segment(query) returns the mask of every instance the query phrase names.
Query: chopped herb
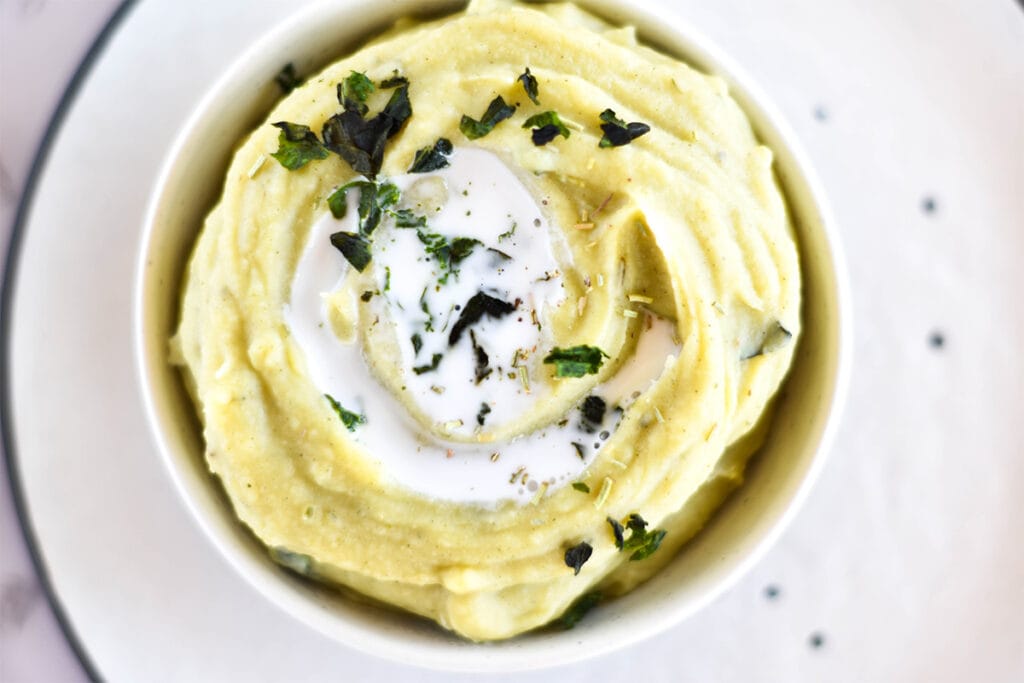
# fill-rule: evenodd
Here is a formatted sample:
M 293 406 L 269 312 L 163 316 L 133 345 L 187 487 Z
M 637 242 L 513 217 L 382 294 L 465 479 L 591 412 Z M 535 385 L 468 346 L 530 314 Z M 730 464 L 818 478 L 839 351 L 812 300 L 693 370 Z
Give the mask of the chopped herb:
M 270 155 L 281 163 L 281 165 L 290 170 L 298 170 L 311 161 L 325 159 L 328 155 L 328 150 L 308 126 L 281 121 L 273 124 L 280 129 L 278 150 Z
M 369 235 L 378 227 L 384 211 L 398 202 L 400 195 L 398 187 L 391 183 L 383 183 L 379 184 L 364 180 L 356 180 L 342 186 L 328 197 L 328 205 L 334 217 L 341 220 L 347 213 L 347 191 L 352 188 L 358 188 L 360 192 L 358 209 L 360 234 Z
M 442 235 L 435 233 L 428 233 L 418 229 L 417 234 L 427 253 L 435 258 L 442 274 L 439 280 L 439 284 L 446 284 L 451 274 L 459 274 L 456 266 L 470 254 L 475 246 L 483 244 L 476 239 L 463 237 L 458 237 L 450 242 Z
M 478 385 L 492 373 L 493 369 L 489 367 L 489 357 L 485 350 L 477 343 L 475 332 L 470 329 L 470 336 L 475 358 L 475 383 Z
M 417 228 L 426 227 L 427 221 L 425 216 L 415 214 L 411 209 L 404 208 L 391 212 L 395 220 L 396 227 L 401 228 Z
M 298 76 L 295 67 L 293 63 L 290 62 L 286 64 L 274 78 L 275 82 L 280 88 L 283 94 L 287 94 L 303 83 L 303 79 Z
M 575 449 L 578 456 L 581 460 L 585 460 L 586 455 L 585 454 L 585 446 L 578 442 L 572 442 L 571 444 Z
M 480 320 L 484 315 L 496 319 L 511 313 L 516 309 L 517 305 L 490 296 L 482 292 L 478 292 L 467 301 L 449 335 L 449 347 L 457 343 L 466 329 Z
M 624 545 L 624 528 L 617 520 L 609 516 L 607 520 L 612 528 L 616 547 L 622 552 Z
M 595 426 L 599 426 L 603 421 L 606 408 L 606 402 L 598 396 L 594 395 L 590 395 L 584 401 L 581 407 L 581 411 L 585 420 Z
M 625 145 L 650 131 L 650 125 L 639 122 L 626 123 L 617 117 L 614 111 L 606 108 L 600 115 L 600 120 L 604 122 L 600 126 L 604 134 L 599 143 L 599 147 L 605 148 Z
M 397 69 L 393 71 L 392 76 L 385 80 L 381 81 L 379 85 L 381 89 L 391 89 L 403 85 L 407 85 L 410 81 L 405 77 L 400 75 Z
M 566 550 L 564 556 L 564 560 L 566 565 L 574 570 L 574 575 L 578 575 L 582 567 L 591 556 L 593 551 L 592 545 L 584 541 Z
M 486 403 L 481 403 L 480 408 L 476 416 L 477 424 L 480 426 L 484 426 L 486 420 L 486 416 L 492 411 L 491 407 Z
M 479 121 L 463 114 L 460 124 L 460 130 L 468 139 L 477 139 L 485 136 L 491 132 L 498 123 L 511 117 L 515 111 L 515 107 L 507 104 L 499 94 L 490 104 Z
M 522 84 L 523 88 L 527 95 L 533 103 L 538 105 L 540 104 L 538 96 L 538 83 L 536 78 L 531 73 L 529 68 L 527 67 L 524 72 L 516 79 Z
M 442 137 L 437 140 L 433 146 L 424 147 L 416 152 L 413 162 L 408 171 L 410 173 L 423 173 L 440 169 L 449 166 L 449 161 L 447 157 L 452 153 L 453 149 L 451 141 Z
M 366 423 L 366 418 L 362 415 L 348 410 L 341 406 L 340 403 L 328 394 L 323 394 L 331 406 L 342 421 L 350 433 L 355 431 L 356 426 L 361 425 Z
M 440 353 L 436 353 L 432 355 L 431 364 L 418 366 L 413 368 L 413 372 L 418 375 L 420 375 L 429 372 L 436 371 L 444 355 Z
M 575 482 L 572 484 L 572 488 L 583 493 L 590 493 L 591 491 L 590 487 L 586 483 L 582 482 Z
M 371 179 L 375 178 L 382 165 L 384 148 L 387 141 L 398 133 L 412 113 L 408 95 L 408 82 L 394 91 L 382 111 L 370 119 L 365 118 L 366 111 L 360 108 L 346 108 L 326 121 L 322 130 L 324 145 L 344 159 L 354 171 Z
M 512 256 L 498 249 L 488 247 L 487 251 L 492 253 L 502 261 L 512 260 Z M 500 262 L 499 260 L 494 262 Z
M 543 146 L 559 135 L 567 139 L 570 137 L 570 132 L 560 119 L 559 115 L 554 111 L 547 111 L 542 113 L 532 116 L 526 120 L 522 126 L 524 128 L 533 128 L 532 135 L 532 141 L 537 146 Z
M 555 377 L 581 377 L 587 374 L 596 374 L 603 363 L 603 358 L 610 357 L 599 348 L 585 345 L 580 345 L 564 349 L 556 347 L 542 360 L 546 364 L 555 364 Z
M 645 559 L 657 551 L 667 532 L 663 530 L 655 530 L 648 532 L 645 528 L 649 525 L 639 514 L 633 513 L 627 518 L 626 527 L 630 532 L 629 538 L 624 538 L 624 528 L 618 521 L 610 517 L 606 518 L 611 526 L 614 534 L 616 547 L 622 552 L 631 552 L 629 561 L 637 561 Z
M 361 294 L 360 299 L 364 302 L 369 302 L 372 298 L 374 294 L 372 290 L 366 290 Z
M 342 82 L 337 84 L 337 96 L 339 103 L 347 110 L 357 111 L 361 116 L 369 110 L 365 103 L 368 97 L 375 89 L 371 80 L 363 73 L 352 71 L 348 77 Z
M 386 265 L 385 270 L 385 279 L 383 289 L 384 292 L 388 292 L 390 290 L 391 278 L 391 274 L 390 267 Z
M 418 333 L 414 333 L 411 337 L 411 341 L 414 351 L 414 355 L 418 355 L 418 354 L 421 349 L 423 344 L 421 335 Z
M 513 236 L 515 232 L 518 224 L 514 221 L 509 230 L 503 233 L 498 236 L 498 243 Z
M 331 244 L 337 248 L 357 271 L 362 272 L 371 260 L 370 243 L 363 235 L 351 232 L 339 231 L 330 236 Z
M 571 629 L 581 621 L 585 615 L 601 601 L 603 597 L 602 593 L 595 591 L 583 595 L 575 601 L 570 606 L 556 622 L 565 630 Z
M 434 317 L 429 308 L 429 306 L 426 300 L 427 287 L 424 288 L 420 298 L 420 308 L 428 317 L 424 324 L 426 332 L 430 332 L 433 331 L 433 325 Z

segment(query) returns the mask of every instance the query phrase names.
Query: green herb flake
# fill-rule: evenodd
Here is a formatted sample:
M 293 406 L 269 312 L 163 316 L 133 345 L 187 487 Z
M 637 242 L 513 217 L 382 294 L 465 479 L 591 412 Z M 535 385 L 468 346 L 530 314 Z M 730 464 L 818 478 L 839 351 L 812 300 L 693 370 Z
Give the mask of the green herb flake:
M 289 62 L 279 71 L 274 80 L 281 90 L 283 95 L 287 95 L 297 87 L 302 84 L 303 79 L 298 76 L 295 67 L 293 63 Z
M 587 374 L 596 374 L 603 363 L 603 358 L 610 357 L 600 349 L 596 347 L 584 345 L 580 345 L 564 349 L 556 347 L 543 359 L 543 364 L 555 364 L 555 377 L 582 377 Z
M 483 292 L 479 292 L 468 300 L 462 310 L 458 319 L 449 333 L 449 346 L 454 346 L 459 340 L 464 331 L 480 320 L 485 316 L 496 319 L 511 313 L 517 308 L 516 304 L 507 302 L 488 295 Z
M 308 555 L 291 551 L 283 547 L 278 546 L 269 548 L 269 555 L 274 562 L 298 574 L 309 577 L 313 575 L 313 559 Z
M 566 139 L 570 138 L 570 131 L 561 120 L 558 114 L 554 111 L 548 111 L 532 116 L 525 121 L 521 128 L 534 128 L 531 135 L 534 146 L 543 146 L 559 135 Z
M 460 123 L 460 130 L 467 138 L 474 140 L 485 136 L 491 132 L 497 124 L 511 117 L 515 111 L 515 107 L 507 104 L 499 94 L 490 104 L 480 120 L 476 120 L 466 115 L 462 116 Z
M 325 159 L 328 155 L 328 150 L 311 130 L 308 126 L 281 121 L 273 124 L 280 129 L 278 150 L 270 155 L 288 170 L 298 170 L 311 161 Z
M 585 447 L 582 443 L 576 442 L 572 442 L 571 444 L 574 448 L 577 455 L 580 459 L 585 461 L 586 457 L 586 451 Z
M 594 591 L 585 594 L 572 603 L 569 607 L 556 622 L 561 628 L 566 630 L 571 629 L 579 623 L 588 612 L 600 603 L 603 598 L 602 592 Z
M 658 549 L 667 532 L 659 529 L 647 531 L 647 523 L 638 513 L 631 513 L 627 519 L 625 527 L 615 519 L 608 517 L 607 521 L 611 525 L 615 539 L 615 543 L 620 552 L 630 552 L 629 561 L 638 561 L 648 558 Z M 624 537 L 625 528 L 631 532 L 629 538 Z
M 586 483 L 582 482 L 575 482 L 571 485 L 574 490 L 587 494 L 589 494 L 591 491 L 590 487 Z
M 363 415 L 347 410 L 336 400 L 329 394 L 324 395 L 349 432 L 354 432 L 357 426 L 366 423 L 366 419 Z
M 524 73 L 520 75 L 517 79 L 522 85 L 524 90 L 529 98 L 534 104 L 538 105 L 540 104 L 538 96 L 539 95 L 537 79 L 531 74 L 530 69 L 526 66 Z
M 392 76 L 380 82 L 379 86 L 383 90 L 390 89 L 409 84 L 409 80 L 405 77 L 401 75 L 399 71 L 395 69 L 392 74 Z
M 347 108 L 327 120 L 322 129 L 323 144 L 330 150 L 342 157 L 355 172 L 372 179 L 379 173 L 383 160 L 383 154 L 386 143 L 400 131 L 412 113 L 408 94 L 409 86 L 407 82 L 395 89 L 385 107 L 374 117 L 367 119 L 364 104 L 351 100 L 356 108 Z M 339 96 L 344 100 L 344 93 L 339 88 Z
M 369 241 L 362 235 L 355 233 L 340 231 L 330 235 L 331 244 L 342 253 L 346 259 L 357 271 L 362 272 L 370 262 L 371 258 Z
M 448 156 L 452 154 L 453 148 L 451 141 L 442 137 L 437 140 L 434 145 L 422 148 L 415 153 L 414 159 L 412 164 L 408 170 L 409 173 L 423 173 L 437 170 L 449 166 Z
M 352 71 L 348 77 L 342 82 L 337 84 L 337 96 L 339 103 L 347 110 L 357 111 L 361 114 L 365 114 L 368 109 L 365 103 L 370 95 L 375 89 L 372 81 L 363 73 Z
M 503 233 L 499 234 L 497 239 L 499 243 L 506 239 L 511 238 L 514 234 L 517 227 L 517 223 L 513 222 L 509 230 Z
M 428 372 L 436 371 L 444 355 L 440 353 L 436 353 L 432 355 L 431 363 L 424 365 L 414 367 L 413 372 L 418 375 L 424 374 Z
M 584 541 L 567 549 L 564 554 L 564 561 L 566 565 L 574 570 L 574 575 L 578 575 L 582 567 L 592 555 L 593 549 L 591 545 Z
M 411 341 L 414 352 L 414 355 L 418 355 L 418 354 L 421 349 L 423 344 L 421 335 L 418 333 L 414 333 L 411 337 Z
M 614 111 L 606 108 L 600 115 L 600 119 L 603 123 L 600 126 L 604 134 L 599 143 L 599 147 L 604 148 L 622 146 L 651 131 L 649 125 L 639 122 L 626 123 L 617 117 Z
M 477 424 L 482 427 L 485 423 L 486 417 L 492 410 L 490 406 L 486 403 L 481 403 L 480 408 L 476 416 Z
M 396 227 L 401 228 L 422 228 L 427 226 L 427 220 L 425 216 L 415 214 L 411 209 L 403 208 L 392 212 L 395 222 Z
M 391 271 L 389 266 L 385 266 L 385 279 L 383 289 L 384 293 L 390 291 L 391 281 Z

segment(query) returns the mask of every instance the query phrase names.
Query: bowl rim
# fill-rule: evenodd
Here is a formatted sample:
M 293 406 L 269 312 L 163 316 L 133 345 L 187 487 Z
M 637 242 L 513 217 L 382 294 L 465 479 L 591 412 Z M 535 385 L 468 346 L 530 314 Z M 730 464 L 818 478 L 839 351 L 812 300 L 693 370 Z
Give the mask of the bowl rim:
M 239 55 L 202 96 L 180 128 L 166 154 L 148 201 L 133 280 L 132 327 L 135 367 L 150 436 L 182 502 L 206 538 L 251 587 L 290 616 L 338 642 L 383 659 L 452 672 L 502 672 L 531 670 L 572 663 L 634 644 L 665 631 L 706 606 L 739 580 L 773 545 L 806 500 L 832 446 L 845 403 L 852 363 L 852 312 L 849 282 L 836 224 L 821 183 L 795 133 L 759 86 L 725 53 L 667 4 L 651 9 L 641 0 L 578 0 L 579 6 L 619 22 L 626 16 L 642 36 L 651 26 L 659 26 L 658 33 L 671 36 L 667 45 L 660 41 L 652 43 L 670 54 L 726 81 L 761 138 L 767 129 L 784 147 L 772 146 L 777 181 L 783 151 L 788 158 L 787 168 L 797 176 L 787 182 L 803 185 L 817 215 L 812 229 L 819 232 L 828 259 L 836 310 L 835 367 L 829 392 L 822 397 L 824 421 L 808 464 L 791 498 L 756 543 L 719 575 L 699 597 L 666 606 L 655 615 L 615 621 L 590 636 L 591 643 L 574 631 L 554 643 L 517 638 L 481 646 L 459 640 L 444 648 L 407 641 L 388 633 L 345 620 L 269 573 L 268 559 L 237 551 L 234 540 L 225 536 L 194 494 L 187 475 L 177 463 L 178 454 L 165 436 L 165 420 L 156 401 L 158 363 L 147 348 L 150 342 L 147 312 L 150 288 L 147 284 L 148 258 L 168 185 L 203 117 L 219 103 L 250 62 L 284 41 L 285 37 L 306 29 L 326 9 L 339 12 L 371 11 L 382 17 L 399 18 L 393 1 L 381 10 L 379 0 L 323 0 L 311 3 L 257 39 Z M 445 13 L 466 3 L 459 0 L 436 0 Z M 784 186 L 788 209 L 794 219 L 808 211 L 797 209 Z

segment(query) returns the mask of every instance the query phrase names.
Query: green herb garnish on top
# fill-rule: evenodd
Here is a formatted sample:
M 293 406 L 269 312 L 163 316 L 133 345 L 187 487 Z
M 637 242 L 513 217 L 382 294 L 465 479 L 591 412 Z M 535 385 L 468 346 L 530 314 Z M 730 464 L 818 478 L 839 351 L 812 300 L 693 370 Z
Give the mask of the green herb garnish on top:
M 548 111 L 529 117 L 521 127 L 526 128 L 533 128 L 531 136 L 534 145 L 543 146 L 559 135 L 566 139 L 570 138 L 570 132 L 555 111 Z
M 342 421 L 348 430 L 354 432 L 356 427 L 366 423 L 366 419 L 363 415 L 347 410 L 336 400 L 330 394 L 323 394 L 331 406 Z
M 452 154 L 453 148 L 451 141 L 442 137 L 437 140 L 434 145 L 422 148 L 416 152 L 413 162 L 408 171 L 410 173 L 423 173 L 437 170 L 449 166 L 449 161 L 447 157 Z
M 600 115 L 600 119 L 603 123 L 600 126 L 604 134 L 599 143 L 599 147 L 604 148 L 622 146 L 627 144 L 650 131 L 650 126 L 640 122 L 627 123 L 617 117 L 614 111 L 606 108 Z
M 560 627 L 566 630 L 570 629 L 579 623 L 588 612 L 601 602 L 603 596 L 601 592 L 594 591 L 583 595 L 575 601 L 570 606 L 556 622 Z
M 566 565 L 574 570 L 574 575 L 578 575 L 582 567 L 591 556 L 593 551 L 592 545 L 584 541 L 567 549 L 564 554 L 564 561 Z
M 610 357 L 600 349 L 596 347 L 585 345 L 580 345 L 563 349 L 557 346 L 542 360 L 546 364 L 554 364 L 556 377 L 582 377 L 587 374 L 596 374 L 603 363 L 603 359 Z
M 275 77 L 274 80 L 281 90 L 282 94 L 286 95 L 303 83 L 303 79 L 298 76 L 295 67 L 293 63 L 289 62 L 283 67 Z
M 337 84 L 337 98 L 346 110 L 357 110 L 363 115 L 369 110 L 365 103 L 370 95 L 375 89 L 373 82 L 363 73 L 352 71 L 348 77 L 342 82 Z
M 298 170 L 311 161 L 325 159 L 328 155 L 328 150 L 311 130 L 308 126 L 281 121 L 273 124 L 280 129 L 278 151 L 271 154 L 281 165 L 290 170 Z
M 506 103 L 502 96 L 498 95 L 489 105 L 479 121 L 463 114 L 460 124 L 460 130 L 468 139 L 477 139 L 485 136 L 491 132 L 497 124 L 511 117 L 515 112 L 515 107 Z
M 522 85 L 524 90 L 531 101 L 536 105 L 540 104 L 538 95 L 539 95 L 537 79 L 531 74 L 530 69 L 526 66 L 524 73 L 520 75 L 517 79 Z
M 630 532 L 629 538 L 625 538 L 623 525 L 612 517 L 606 518 L 612 528 L 616 546 L 621 552 L 630 552 L 629 561 L 638 561 L 648 558 L 658 549 L 667 532 L 663 530 L 657 529 L 650 531 L 646 530 L 648 524 L 638 513 L 633 513 L 628 516 L 625 526 Z

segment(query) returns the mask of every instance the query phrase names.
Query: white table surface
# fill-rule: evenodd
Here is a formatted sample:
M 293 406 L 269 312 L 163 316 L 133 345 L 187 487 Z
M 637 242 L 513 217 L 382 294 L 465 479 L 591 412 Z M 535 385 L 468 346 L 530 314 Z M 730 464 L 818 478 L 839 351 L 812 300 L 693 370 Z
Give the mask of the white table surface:
M 622 655 L 636 658 L 635 675 L 655 680 L 1024 681 L 1024 495 L 1024 316 L 1022 262 L 1024 247 L 1024 14 L 1013 0 L 962 0 L 707 2 L 684 1 L 692 19 L 761 82 L 803 139 L 832 199 L 850 263 L 857 337 L 854 378 L 844 423 L 825 473 L 798 519 L 773 551 L 741 583 L 691 621 Z M 119 0 L 3 0 L 0 4 L 0 220 L 5 243 L 33 156 L 66 82 Z M 57 627 L 28 559 L 6 484 L 0 484 L 0 682 L 84 680 L 82 670 Z M 445 680 L 442 676 L 398 668 L 353 655 L 354 666 L 370 679 Z M 609 661 L 593 672 L 629 670 Z M 556 671 L 549 680 L 577 678 Z M 737 26 L 727 16 L 749 18 Z

